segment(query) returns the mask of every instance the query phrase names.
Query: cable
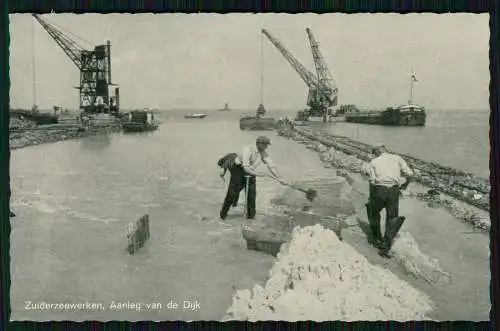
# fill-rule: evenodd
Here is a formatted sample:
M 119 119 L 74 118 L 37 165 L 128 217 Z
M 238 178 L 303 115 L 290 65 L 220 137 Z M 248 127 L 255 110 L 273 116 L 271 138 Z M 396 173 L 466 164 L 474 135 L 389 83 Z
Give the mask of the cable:
M 35 58 L 36 60 L 35 53 L 35 48 L 36 50 L 35 43 L 35 27 L 34 20 L 32 20 L 32 69 L 32 74 L 33 94 L 33 106 L 37 105 L 36 104 L 37 97 L 36 92 L 36 65 Z
M 260 95 L 261 103 L 263 106 L 263 97 L 264 79 L 264 68 L 263 70 L 264 64 L 264 57 L 263 53 L 264 53 L 263 39 L 263 35 L 261 32 L 261 88 Z

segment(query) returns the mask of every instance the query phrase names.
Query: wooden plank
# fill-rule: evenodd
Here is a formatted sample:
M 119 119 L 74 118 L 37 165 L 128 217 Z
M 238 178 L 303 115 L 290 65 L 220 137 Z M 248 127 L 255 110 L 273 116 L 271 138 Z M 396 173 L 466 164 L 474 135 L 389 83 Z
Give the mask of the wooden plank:
M 141 249 L 150 237 L 149 216 L 150 215 L 146 214 L 136 221 L 132 222 L 127 225 L 127 233 L 128 243 L 127 250 L 131 255 L 134 254 Z

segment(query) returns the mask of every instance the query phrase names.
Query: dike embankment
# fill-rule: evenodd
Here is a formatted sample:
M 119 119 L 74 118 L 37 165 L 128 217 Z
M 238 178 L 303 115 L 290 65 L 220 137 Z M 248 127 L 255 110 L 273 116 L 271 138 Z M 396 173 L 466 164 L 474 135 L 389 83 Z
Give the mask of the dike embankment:
M 489 180 L 478 177 L 460 170 L 444 166 L 408 155 L 398 153 L 415 172 L 414 181 L 409 187 L 405 194 L 415 197 L 427 203 L 429 207 L 440 207 L 445 209 L 455 217 L 483 231 L 489 231 L 490 225 L 490 218 L 489 214 L 490 204 L 489 194 L 490 190 Z M 288 127 L 278 129 L 279 135 L 296 141 L 317 152 L 322 162 L 328 167 L 332 167 L 353 174 L 359 174 L 363 172 L 363 168 L 372 158 L 371 150 L 374 146 L 344 137 L 314 131 L 307 127 Z
M 34 146 L 42 144 L 81 138 L 96 135 L 121 131 L 121 123 L 118 119 L 106 118 L 96 118 L 84 124 L 75 123 L 65 123 L 45 125 L 36 125 L 27 120 L 16 119 L 11 119 L 11 126 L 9 130 L 9 144 L 11 150 L 30 146 Z

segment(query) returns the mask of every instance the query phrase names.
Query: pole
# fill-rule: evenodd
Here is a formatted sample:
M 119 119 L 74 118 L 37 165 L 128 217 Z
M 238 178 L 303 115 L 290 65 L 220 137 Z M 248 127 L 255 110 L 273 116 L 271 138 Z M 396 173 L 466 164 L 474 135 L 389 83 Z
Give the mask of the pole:
M 248 200 L 249 182 L 250 177 L 249 175 L 245 175 L 246 182 L 245 191 L 245 196 L 244 213 L 244 219 L 248 219 Z
M 264 80 L 264 72 L 263 74 L 264 68 L 263 70 L 264 62 L 264 54 L 263 39 L 263 35 L 261 32 L 261 78 L 261 83 L 260 98 L 260 102 L 263 106 L 263 98 Z
M 36 105 L 36 97 L 37 99 L 36 90 L 36 78 L 35 59 L 35 26 L 33 18 L 32 21 L 32 69 L 32 74 L 33 94 L 33 106 Z
M 413 94 L 413 67 L 410 75 L 410 94 L 408 104 L 412 104 Z

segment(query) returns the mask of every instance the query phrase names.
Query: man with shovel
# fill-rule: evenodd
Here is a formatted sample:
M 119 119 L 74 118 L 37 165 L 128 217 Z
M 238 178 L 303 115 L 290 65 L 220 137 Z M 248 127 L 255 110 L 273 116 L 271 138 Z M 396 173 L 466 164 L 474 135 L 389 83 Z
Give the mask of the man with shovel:
M 265 173 L 256 171 L 256 168 L 262 163 L 266 165 L 274 178 L 284 184 L 279 173 L 268 154 L 267 149 L 271 143 L 269 138 L 265 136 L 261 136 L 257 138 L 255 145 L 250 145 L 243 148 L 242 152 L 235 157 L 234 162 L 229 168 L 231 175 L 230 181 L 226 196 L 220 211 L 220 218 L 224 222 L 230 207 L 237 201 L 239 194 L 244 187 L 246 190 L 246 215 L 248 219 L 254 219 L 256 212 L 256 177 L 272 177 Z
M 369 200 L 366 205 L 368 218 L 372 234 L 372 243 L 375 247 L 380 249 L 380 254 L 386 257 L 392 245 L 393 240 L 404 222 L 405 218 L 399 216 L 399 198 L 401 190 L 406 189 L 414 172 L 409 167 L 402 157 L 398 155 L 390 154 L 384 145 L 379 145 L 372 150 L 375 157 L 370 163 L 369 172 L 369 179 L 370 185 Z M 385 208 L 386 212 L 386 217 L 385 236 L 382 238 L 380 227 L 380 212 Z M 402 176 L 407 178 L 403 185 L 402 183 Z

